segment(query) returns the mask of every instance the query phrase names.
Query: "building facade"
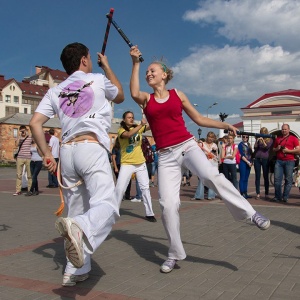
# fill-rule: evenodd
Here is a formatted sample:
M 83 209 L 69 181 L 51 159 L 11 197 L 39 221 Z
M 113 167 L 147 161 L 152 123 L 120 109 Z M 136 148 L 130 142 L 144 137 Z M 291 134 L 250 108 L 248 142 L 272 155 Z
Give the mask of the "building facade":
M 289 124 L 291 134 L 295 135 L 300 140 L 300 90 L 289 89 L 289 90 L 280 91 L 266 94 L 251 103 L 247 106 L 241 109 L 243 114 L 241 117 L 243 121 L 243 126 L 242 131 L 249 132 L 259 133 L 261 127 L 266 127 L 271 134 L 277 135 L 281 135 L 281 126 L 284 124 Z M 251 139 L 252 146 L 255 141 L 253 137 Z

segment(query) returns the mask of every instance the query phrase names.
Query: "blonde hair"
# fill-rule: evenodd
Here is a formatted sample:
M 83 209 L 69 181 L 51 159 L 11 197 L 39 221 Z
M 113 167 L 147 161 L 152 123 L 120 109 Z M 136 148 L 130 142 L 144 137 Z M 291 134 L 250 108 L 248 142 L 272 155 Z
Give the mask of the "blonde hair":
M 260 132 L 260 133 L 265 134 L 269 134 L 269 132 L 267 128 L 265 127 L 261 127 Z M 267 144 L 270 140 L 270 138 L 264 138 L 264 140 Z
M 216 140 L 216 136 L 214 132 L 211 131 L 207 133 L 206 142 L 208 137 L 213 137 L 214 141 Z
M 150 64 L 156 64 L 160 66 L 163 71 L 167 74 L 167 78 L 164 80 L 166 85 L 173 77 L 173 71 L 162 61 L 157 60 L 155 61 L 154 61 Z

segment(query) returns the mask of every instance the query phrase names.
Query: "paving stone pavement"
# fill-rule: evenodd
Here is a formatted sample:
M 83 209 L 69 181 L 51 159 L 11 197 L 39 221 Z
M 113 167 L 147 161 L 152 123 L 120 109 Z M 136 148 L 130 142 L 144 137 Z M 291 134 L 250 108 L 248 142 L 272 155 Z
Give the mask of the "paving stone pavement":
M 300 299 L 300 211 L 298 191 L 293 190 L 293 199 L 289 205 L 274 204 L 266 201 L 250 201 L 258 211 L 270 217 L 272 224 L 269 230 L 263 231 L 248 222 L 235 222 L 221 200 L 209 201 L 189 201 L 196 188 L 194 180 L 191 187 L 182 188 L 181 219 L 181 232 L 187 257 L 184 261 L 180 261 L 170 274 L 161 274 L 159 268 L 167 256 L 168 244 L 161 220 L 156 188 L 151 188 L 154 209 L 158 222 L 151 223 L 144 220 L 144 207 L 142 203 L 122 202 L 121 216 L 107 239 L 93 255 L 90 278 L 74 287 L 62 287 L 61 283 L 65 257 L 63 249 L 63 241 L 54 228 L 56 217 L 53 213 L 59 206 L 58 189 L 46 189 L 47 181 L 47 172 L 42 170 L 39 182 L 43 193 L 36 197 L 13 196 L 15 181 L 15 169 L 1 168 L 0 173 L 0 296 L 0 300 L 23 299 L 145 299 L 154 300 L 235 299 Z

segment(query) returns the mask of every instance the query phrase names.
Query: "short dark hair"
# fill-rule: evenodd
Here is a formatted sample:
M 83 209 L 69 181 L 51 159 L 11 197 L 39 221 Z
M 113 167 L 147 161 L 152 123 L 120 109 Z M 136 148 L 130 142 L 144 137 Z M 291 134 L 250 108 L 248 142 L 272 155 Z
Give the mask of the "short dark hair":
M 84 45 L 80 43 L 76 42 L 74 43 L 68 44 L 63 50 L 61 54 L 60 59 L 65 70 L 68 75 L 70 75 L 79 69 L 80 63 L 83 56 L 87 57 L 89 52 L 89 49 Z
M 27 130 L 27 127 L 25 125 L 21 125 L 19 128 L 19 130 L 24 130 L 22 129 Z
M 50 135 L 54 135 L 55 133 L 54 129 L 52 128 L 50 129 L 48 130 L 50 131 L 48 131 Z

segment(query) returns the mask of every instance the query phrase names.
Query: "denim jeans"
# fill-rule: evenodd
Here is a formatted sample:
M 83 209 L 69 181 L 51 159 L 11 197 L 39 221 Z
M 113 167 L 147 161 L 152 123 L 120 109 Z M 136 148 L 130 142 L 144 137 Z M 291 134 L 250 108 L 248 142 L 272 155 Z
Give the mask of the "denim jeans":
M 277 160 L 275 164 L 274 180 L 275 192 L 275 198 L 279 200 L 287 200 L 293 183 L 293 169 L 295 165 L 295 164 L 294 160 L 286 161 L 281 160 Z M 284 189 L 282 194 L 282 185 L 283 175 L 285 179 Z
M 200 179 L 198 177 L 198 184 L 197 189 L 196 189 L 194 198 L 199 199 L 204 199 L 204 186 Z M 216 195 L 216 194 L 212 189 L 208 189 L 208 193 L 207 198 L 210 199 L 214 199 Z
M 58 181 L 56 176 L 52 173 L 48 172 L 48 183 L 50 186 L 54 186 L 58 187 Z M 58 157 L 57 159 L 56 157 L 55 160 L 58 164 L 59 160 Z
M 236 168 L 236 164 L 231 164 L 223 163 L 223 171 L 224 175 L 234 186 L 238 191 L 237 171 Z
M 37 180 L 38 174 L 39 174 L 42 167 L 42 161 L 31 161 L 30 163 L 30 167 L 32 178 L 32 184 L 30 190 L 32 192 L 36 191 L 37 192 L 39 191 L 38 184 L 38 178 Z
M 248 182 L 250 174 L 251 169 L 247 163 L 242 160 L 241 161 L 239 165 L 240 177 L 239 185 L 240 193 L 243 194 L 247 194 L 248 188 Z
M 262 170 L 264 181 L 265 195 L 268 195 L 269 193 L 269 160 L 267 159 L 259 158 L 255 158 L 254 163 L 255 176 L 255 180 L 256 194 L 259 195 L 260 193 L 260 186 L 261 170 L 262 168 Z

